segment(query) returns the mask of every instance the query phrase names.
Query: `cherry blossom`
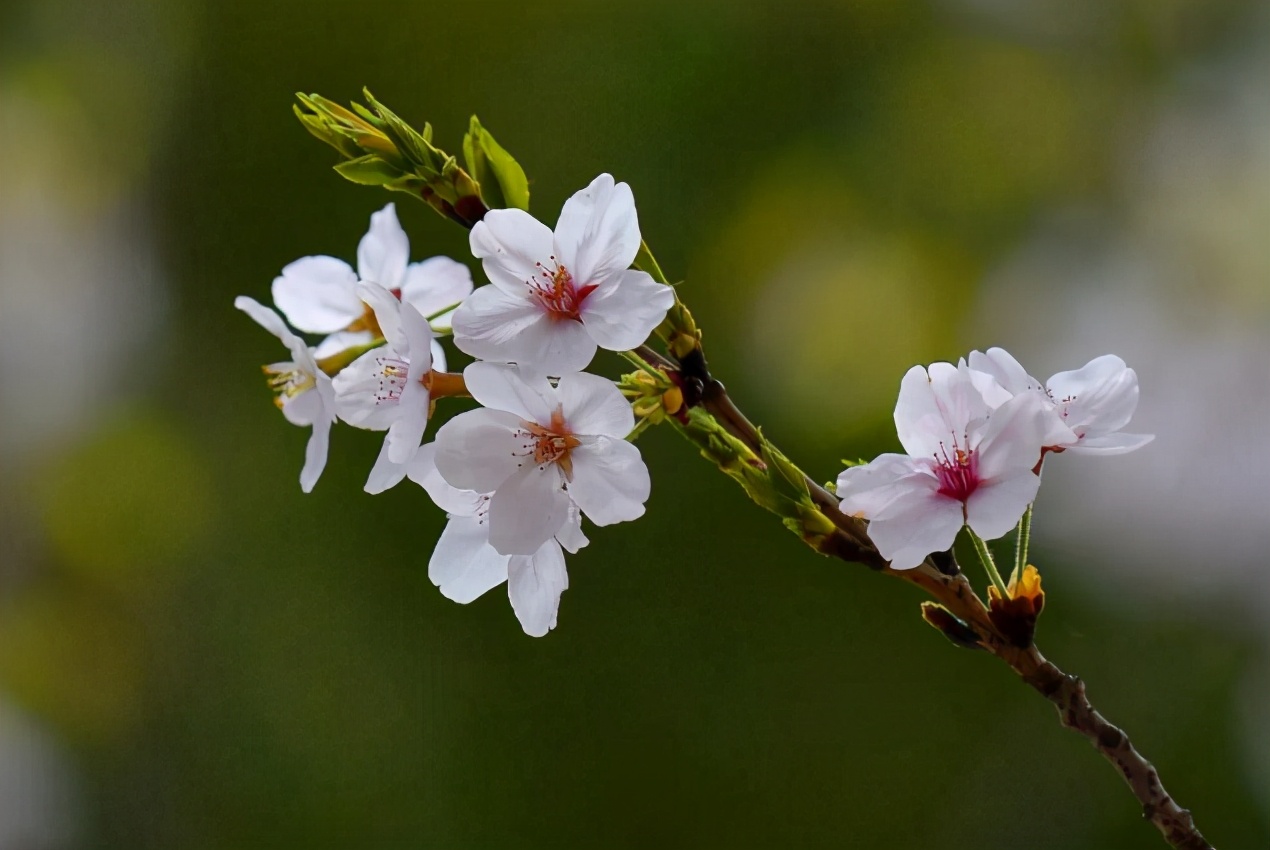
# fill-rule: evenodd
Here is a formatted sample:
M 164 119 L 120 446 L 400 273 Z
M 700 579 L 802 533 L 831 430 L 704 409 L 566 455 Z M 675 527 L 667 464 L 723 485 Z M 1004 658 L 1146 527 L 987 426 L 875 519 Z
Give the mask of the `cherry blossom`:
M 531 555 L 560 528 L 573 503 L 595 524 L 603 526 L 640 517 L 650 492 L 650 476 L 637 448 L 624 439 L 635 426 L 629 403 L 609 380 L 585 373 L 567 374 L 554 386 L 540 374 L 517 367 L 476 361 L 463 372 L 468 391 L 485 407 L 453 417 L 437 433 L 436 465 L 451 487 L 491 494 L 488 514 L 490 543 L 500 554 Z
M 234 305 L 275 336 L 291 351 L 292 361 L 275 363 L 264 367 L 271 387 L 278 393 L 274 401 L 290 423 L 301 426 L 311 426 L 312 432 L 306 448 L 305 462 L 300 475 L 301 489 L 311 493 L 325 466 L 328 454 L 330 428 L 335 420 L 335 397 L 331 379 L 318 366 L 314 356 L 304 341 L 292 333 L 277 313 L 246 296 L 235 298 Z
M 671 288 L 630 267 L 642 242 L 630 187 L 604 173 L 565 203 L 554 232 L 524 211 L 512 209 L 491 210 L 473 229 L 469 238 L 473 254 L 480 259 L 492 285 L 479 288 L 458 308 L 453 319 L 455 345 L 462 351 L 485 360 L 520 363 L 554 376 L 582 370 L 590 363 L 598 347 L 618 351 L 633 349 L 645 341 L 675 301 Z
M 1048 401 L 1052 409 L 1073 432 L 1074 439 L 1047 447 L 1056 450 L 1068 450 L 1078 453 L 1110 455 L 1128 453 L 1154 440 L 1154 435 L 1124 433 L 1120 429 L 1127 425 L 1135 412 L 1139 396 L 1137 374 L 1115 355 L 1103 355 L 1092 360 L 1079 370 L 1059 372 L 1043 384 L 1029 375 L 1014 357 L 1001 348 L 990 348 L 985 354 L 974 350 L 969 357 L 969 367 L 989 375 L 1012 395 L 1027 392 L 1035 393 Z
M 435 442 L 420 447 L 406 466 L 410 478 L 426 490 L 437 505 L 447 512 L 449 518 L 429 561 L 428 576 L 445 597 L 460 603 L 467 604 L 506 581 L 509 599 L 524 632 L 539 638 L 555 627 L 561 594 L 569 586 L 563 551 L 575 553 L 589 542 L 580 529 L 580 511 L 571 504 L 561 526 L 532 555 L 503 555 L 489 544 L 488 512 L 492 494 L 454 488 L 441 477 L 435 465 Z
M 429 414 L 431 397 L 427 381 L 433 365 L 431 328 L 413 304 L 400 301 L 381 285 L 364 283 L 358 285 L 358 294 L 372 308 L 385 340 L 384 345 L 364 353 L 339 373 L 333 380 L 336 408 L 341 419 L 356 427 L 387 431 L 381 459 L 371 477 L 388 474 L 379 463 L 401 464 L 408 461 L 421 442 Z
M 903 378 L 894 415 L 898 437 L 907 454 L 883 454 L 869 464 L 846 469 L 836 481 L 843 512 L 870 520 L 868 535 L 895 570 L 917 567 L 930 553 L 949 549 L 963 524 L 985 539 L 996 539 L 1012 529 L 1036 495 L 1040 480 L 1034 469 L 1041 459 L 1042 447 L 1073 438 L 1071 432 L 1055 416 L 1039 393 L 1022 393 L 1014 397 L 982 373 L 977 376 L 963 363 L 934 363 L 927 369 L 915 365 Z
M 301 331 L 329 335 L 318 347 L 319 357 L 372 341 L 379 333 L 374 313 L 358 294 L 358 281 L 376 283 L 432 320 L 433 327 L 440 332 L 448 330 L 453 308 L 474 290 L 468 267 L 442 255 L 417 263 L 409 263 L 409 241 L 397 218 L 394 203 L 371 215 L 370 226 L 357 248 L 358 267 L 356 272 L 344 261 L 328 256 L 306 256 L 287 265 L 271 285 L 275 304 L 293 326 Z

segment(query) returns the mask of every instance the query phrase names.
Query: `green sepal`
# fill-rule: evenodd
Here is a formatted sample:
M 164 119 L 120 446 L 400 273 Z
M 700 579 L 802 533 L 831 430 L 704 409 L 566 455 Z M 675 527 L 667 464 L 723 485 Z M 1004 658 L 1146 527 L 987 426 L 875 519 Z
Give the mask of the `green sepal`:
M 529 185 L 524 171 L 517 161 L 506 151 L 480 123 L 476 115 L 472 115 L 468 133 L 464 136 L 463 149 L 467 170 L 480 186 L 481 197 L 488 208 L 515 208 L 527 211 L 529 207 Z

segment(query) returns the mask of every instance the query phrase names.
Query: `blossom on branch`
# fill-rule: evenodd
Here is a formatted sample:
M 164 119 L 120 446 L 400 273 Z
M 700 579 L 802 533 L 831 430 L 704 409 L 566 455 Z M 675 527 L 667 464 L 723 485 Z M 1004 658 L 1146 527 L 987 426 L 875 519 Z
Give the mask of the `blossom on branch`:
M 868 464 L 849 468 L 838 476 L 837 491 L 843 512 L 869 520 L 868 535 L 895 570 L 917 567 L 929 554 L 948 549 L 964 524 L 985 540 L 1001 537 L 1013 528 L 1036 495 L 1040 480 L 1034 470 L 1041 459 L 1042 447 L 1074 439 L 1039 393 L 1022 393 L 1013 397 L 988 376 L 974 373 L 963 363 L 934 363 L 927 369 L 915 365 L 903 378 L 894 415 L 898 437 L 907 454 L 884 454 Z
M 990 348 L 985 354 L 974 350 L 969 357 L 969 366 L 974 370 L 989 375 L 1012 395 L 1034 393 L 1048 402 L 1053 411 L 1074 434 L 1070 441 L 1047 446 L 1054 450 L 1070 450 L 1076 453 L 1113 455 L 1132 451 L 1149 443 L 1155 435 L 1125 433 L 1120 430 L 1130 422 L 1138 402 L 1139 388 L 1136 373 L 1115 355 L 1104 355 L 1092 360 L 1080 369 L 1057 373 L 1043 384 L 1029 375 L 1014 357 L 1001 348 Z
M 333 380 L 336 407 L 340 418 L 354 426 L 371 430 L 387 430 L 384 447 L 371 478 L 384 473 L 380 464 L 407 462 L 420 444 L 430 412 L 431 396 L 427 381 L 433 365 L 431 327 L 411 304 L 399 301 L 385 288 L 376 284 L 358 284 L 358 293 L 372 308 L 385 341 L 384 346 L 367 351 L 342 370 Z
M 274 401 L 290 423 L 301 426 L 311 426 L 312 432 L 306 448 L 306 459 L 300 477 L 302 490 L 307 493 L 313 489 L 325 466 L 328 454 L 330 428 L 336 418 L 334 392 L 331 379 L 319 368 L 313 354 L 305 342 L 291 331 L 276 312 L 245 296 L 238 296 L 234 305 L 275 336 L 291 351 L 292 361 L 275 363 L 264 367 L 271 387 L 278 393 Z
M 473 254 L 481 260 L 491 285 L 477 289 L 457 310 L 452 320 L 456 347 L 483 360 L 520 364 L 554 376 L 580 371 L 590 363 L 598 347 L 616 351 L 630 350 L 642 344 L 663 319 L 675 300 L 671 287 L 655 282 L 646 272 L 630 269 L 642 242 L 630 187 L 604 173 L 565 203 L 554 232 L 524 211 L 516 209 L 492 210 L 471 230 L 470 241 Z
M 560 527 L 532 555 L 502 555 L 490 545 L 488 515 L 492 494 L 454 488 L 440 475 L 435 464 L 435 442 L 420 447 L 406 468 L 411 479 L 422 486 L 449 518 L 429 561 L 428 576 L 447 598 L 465 605 L 506 581 L 510 603 L 525 633 L 539 638 L 555 627 L 561 594 L 569 586 L 563 551 L 575 553 L 589 542 L 581 530 L 579 510 L 570 506 Z
M 319 357 L 373 340 L 379 331 L 373 311 L 364 303 L 357 290 L 358 282 L 376 283 L 426 317 L 435 316 L 457 305 L 474 290 L 468 267 L 442 255 L 417 263 L 409 263 L 409 241 L 397 218 L 394 203 L 371 215 L 370 227 L 359 243 L 357 271 L 341 260 L 328 256 L 306 256 L 287 265 L 273 282 L 272 291 L 275 304 L 293 326 L 301 331 L 331 335 L 318 348 Z M 448 330 L 449 313 L 433 320 L 437 330 Z
M 648 471 L 636 447 L 624 439 L 635 426 L 629 403 L 608 379 L 584 373 L 565 374 L 555 386 L 540 374 L 515 366 L 476 361 L 463 372 L 469 393 L 485 407 L 457 415 L 436 433 L 436 463 L 442 477 L 454 488 L 489 494 L 489 543 L 505 555 L 532 555 L 560 529 L 573 504 L 599 527 L 640 517 L 651 488 Z

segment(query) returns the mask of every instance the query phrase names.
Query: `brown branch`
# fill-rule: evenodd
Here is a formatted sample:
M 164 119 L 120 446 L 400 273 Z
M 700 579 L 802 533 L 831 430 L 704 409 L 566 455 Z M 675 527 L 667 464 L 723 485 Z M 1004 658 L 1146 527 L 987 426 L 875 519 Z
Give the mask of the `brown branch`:
M 1023 647 L 1015 645 L 993 624 L 987 608 L 964 575 L 954 567 L 941 569 L 934 556 L 914 570 L 892 570 L 867 537 L 867 522 L 841 513 L 837 497 L 812 479 L 806 478 L 812 500 L 837 531 L 814 544 L 819 552 L 845 561 L 862 563 L 920 587 L 945 608 L 978 638 L 978 646 L 1004 661 L 1021 679 L 1055 706 L 1062 724 L 1084 736 L 1119 772 L 1142 807 L 1144 817 L 1156 826 L 1168 844 L 1180 850 L 1214 850 L 1196 827 L 1190 812 L 1178 805 L 1164 787 L 1155 766 L 1133 747 L 1126 733 L 1106 719 L 1089 701 L 1083 680 L 1065 673 L 1042 655 L 1033 643 Z M 759 455 L 763 440 L 756 427 L 747 419 L 728 395 L 722 383 L 710 376 L 703 353 L 698 349 L 682 362 L 684 378 L 701 382 L 700 404 L 733 435 Z

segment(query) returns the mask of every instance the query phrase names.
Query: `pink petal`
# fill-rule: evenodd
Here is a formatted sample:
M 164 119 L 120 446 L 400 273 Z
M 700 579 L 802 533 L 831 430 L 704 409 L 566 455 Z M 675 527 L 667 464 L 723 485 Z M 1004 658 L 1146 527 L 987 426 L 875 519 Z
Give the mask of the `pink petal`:
M 624 440 L 605 437 L 585 438 L 582 444 L 572 450 L 573 474 L 568 487 L 570 496 L 585 515 L 599 527 L 638 518 L 645 512 L 644 504 L 650 495 L 651 485 L 648 471 L 637 448 Z
M 609 379 L 587 373 L 572 373 L 561 378 L 556 389 L 556 394 L 569 427 L 575 434 L 601 435 L 623 440 L 634 429 L 635 421 L 630 404 Z
M 564 205 L 555 232 L 555 246 L 561 262 L 569 268 L 579 285 L 599 282 L 630 267 L 640 248 L 640 234 L 636 210 L 630 188 L 626 183 L 615 183 L 609 174 L 601 174 L 586 188 L 574 194 Z
M 641 345 L 661 322 L 674 302 L 674 293 L 671 287 L 657 283 L 645 272 L 634 270 L 622 270 L 612 275 L 584 301 L 580 313 L 582 322 L 590 336 L 604 349 L 618 351 L 626 351 Z
M 1002 477 L 979 486 L 966 502 L 966 522 L 982 539 L 989 540 L 1003 536 L 1017 525 L 1028 505 L 1034 501 L 1040 484 L 1040 477 L 1029 471 L 1022 471 L 1013 475 Z
M 486 275 L 493 284 L 508 295 L 524 297 L 527 289 L 527 283 L 535 277 L 540 269 L 539 263 L 547 265 L 555 252 L 552 231 L 524 211 L 516 209 L 490 210 L 472 229 L 469 240 L 472 254 L 481 261 Z

